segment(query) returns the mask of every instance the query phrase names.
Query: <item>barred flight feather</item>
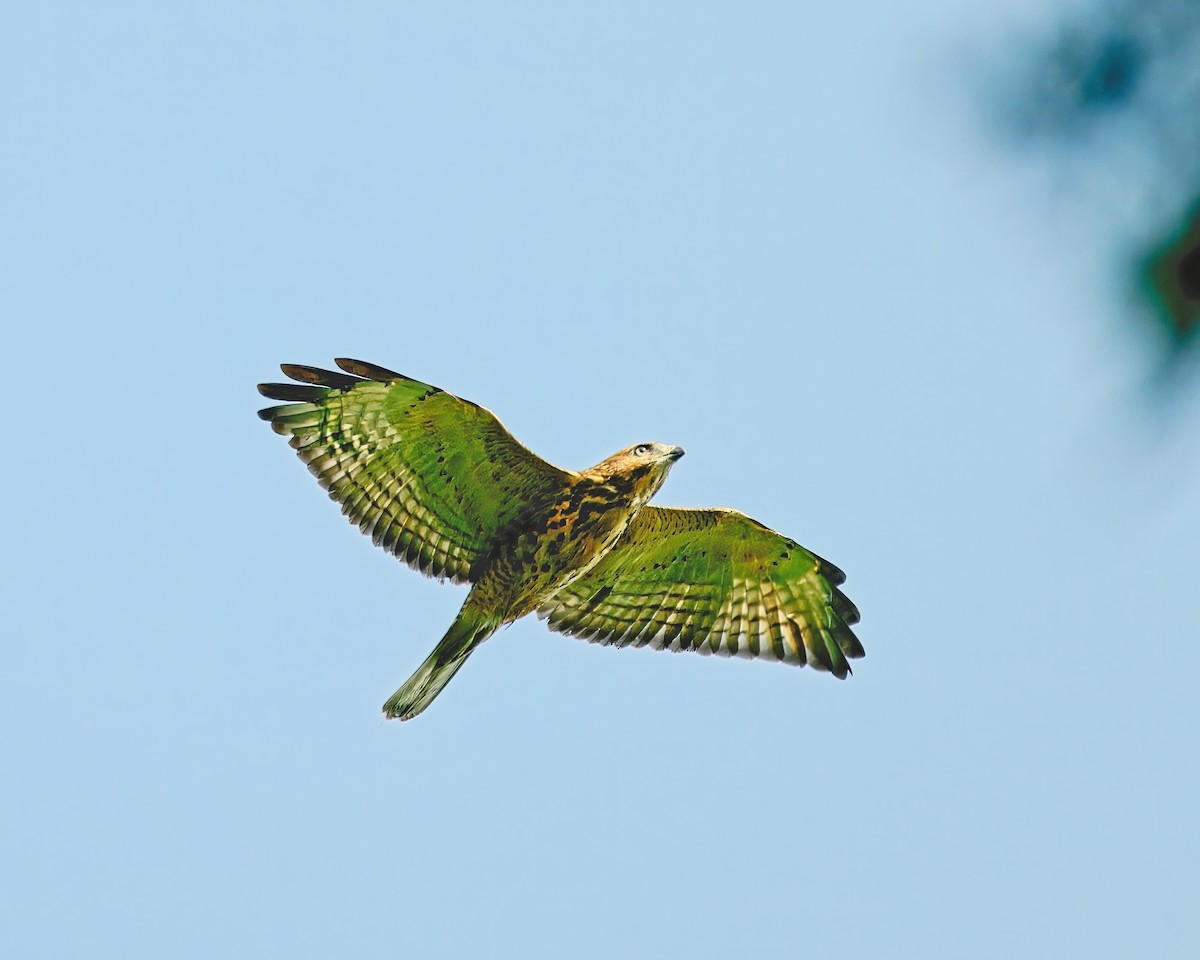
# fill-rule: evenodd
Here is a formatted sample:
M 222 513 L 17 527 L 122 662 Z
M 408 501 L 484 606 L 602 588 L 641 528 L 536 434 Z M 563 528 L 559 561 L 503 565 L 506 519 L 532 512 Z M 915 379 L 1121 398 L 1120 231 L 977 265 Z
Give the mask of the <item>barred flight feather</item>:
M 705 655 L 761 658 L 814 667 L 843 678 L 851 672 L 847 661 L 864 654 L 848 625 L 857 621 L 857 609 L 835 588 L 844 578 L 839 569 L 737 511 L 675 509 L 646 506 L 633 518 L 624 536 L 606 557 L 583 577 L 551 596 L 537 611 L 553 630 L 603 644 L 696 652 Z
M 335 361 L 344 373 L 296 364 L 281 364 L 281 370 L 298 384 L 259 384 L 259 391 L 268 398 L 293 402 L 258 411 L 275 432 L 289 437 L 289 443 L 347 518 L 375 543 L 428 576 L 468 582 L 474 568 L 522 506 L 500 480 L 509 479 L 535 498 L 551 498 L 573 475 L 541 460 L 517 442 L 488 410 L 433 387 L 373 364 L 342 358 Z M 450 459 L 472 465 L 470 488 L 460 491 L 456 475 L 444 465 Z

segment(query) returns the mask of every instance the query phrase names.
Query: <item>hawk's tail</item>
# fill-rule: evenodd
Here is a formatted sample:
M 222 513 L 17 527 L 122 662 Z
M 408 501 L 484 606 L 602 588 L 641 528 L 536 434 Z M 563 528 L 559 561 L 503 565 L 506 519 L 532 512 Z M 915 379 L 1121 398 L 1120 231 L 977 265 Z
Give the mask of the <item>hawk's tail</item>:
M 427 708 L 462 665 L 476 647 L 493 634 L 500 624 L 493 619 L 470 613 L 464 608 L 434 650 L 415 672 L 384 704 L 383 711 L 387 718 L 405 720 L 412 718 Z

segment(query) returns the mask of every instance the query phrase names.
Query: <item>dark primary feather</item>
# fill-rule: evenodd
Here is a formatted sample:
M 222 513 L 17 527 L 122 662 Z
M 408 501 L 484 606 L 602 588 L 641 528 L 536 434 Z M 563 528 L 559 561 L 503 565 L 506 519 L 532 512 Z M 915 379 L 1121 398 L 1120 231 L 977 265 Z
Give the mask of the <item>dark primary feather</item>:
M 295 380 L 307 383 L 338 389 L 347 390 L 364 381 L 363 379 L 324 369 L 302 365 L 283 363 L 281 369 L 285 375 Z
M 376 365 L 357 360 L 346 358 L 336 358 L 334 362 L 345 372 L 364 379 L 380 382 L 389 382 L 400 379 L 409 379 L 398 373 Z
M 282 401 L 305 402 L 316 402 L 322 399 L 328 393 L 328 388 L 306 384 L 262 383 L 256 386 L 260 394 L 268 398 Z

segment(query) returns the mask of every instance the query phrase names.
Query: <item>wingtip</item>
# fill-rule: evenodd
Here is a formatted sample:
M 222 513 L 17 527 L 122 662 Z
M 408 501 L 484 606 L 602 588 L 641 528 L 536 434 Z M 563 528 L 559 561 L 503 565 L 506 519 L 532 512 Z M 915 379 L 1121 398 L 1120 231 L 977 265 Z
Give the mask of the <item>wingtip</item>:
M 301 403 L 312 403 L 321 401 L 328 394 L 328 388 L 309 384 L 283 383 L 259 383 L 257 387 L 259 394 L 271 399 Z
M 302 365 L 289 363 L 280 363 L 280 369 L 284 375 L 294 380 L 307 383 L 317 383 L 317 378 L 314 371 L 310 368 Z
M 287 412 L 289 405 L 278 405 L 262 408 L 257 411 L 257 416 L 261 419 L 267 421 L 272 421 Z
M 287 377 L 303 383 L 341 390 L 351 389 L 358 384 L 364 382 L 360 378 L 317 367 L 313 367 L 306 365 L 286 363 L 280 365 L 281 369 Z
M 341 357 L 334 360 L 335 364 L 343 371 L 354 376 L 373 381 L 386 383 L 398 379 L 406 379 L 403 375 L 378 365 L 350 358 Z

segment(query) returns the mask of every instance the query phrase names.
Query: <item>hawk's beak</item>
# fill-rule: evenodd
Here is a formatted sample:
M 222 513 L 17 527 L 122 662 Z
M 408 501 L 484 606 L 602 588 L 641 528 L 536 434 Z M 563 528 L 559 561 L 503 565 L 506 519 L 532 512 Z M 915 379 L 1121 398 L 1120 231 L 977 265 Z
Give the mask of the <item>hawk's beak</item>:
M 673 461 L 677 460 L 685 455 L 685 449 L 679 446 L 675 446 L 667 453 L 667 457 Z

